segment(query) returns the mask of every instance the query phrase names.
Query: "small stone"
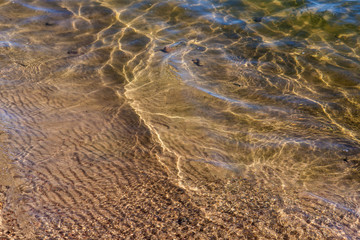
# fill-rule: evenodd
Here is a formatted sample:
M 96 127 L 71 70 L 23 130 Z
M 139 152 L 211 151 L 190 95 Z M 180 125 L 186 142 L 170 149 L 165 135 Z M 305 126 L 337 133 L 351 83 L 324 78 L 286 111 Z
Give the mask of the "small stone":
M 200 61 L 199 59 L 193 59 L 192 61 L 195 65 L 199 66 L 203 66 Z
M 161 50 L 162 52 L 169 53 L 172 51 L 172 48 L 167 46 L 162 49 Z
M 262 17 L 253 17 L 253 21 L 256 22 L 261 22 L 262 21 Z

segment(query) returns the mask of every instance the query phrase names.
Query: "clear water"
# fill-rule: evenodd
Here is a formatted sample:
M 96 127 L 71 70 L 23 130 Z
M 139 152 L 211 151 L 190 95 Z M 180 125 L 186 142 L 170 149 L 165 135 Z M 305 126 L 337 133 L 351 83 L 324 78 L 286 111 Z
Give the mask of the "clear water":
M 275 1 L 176 0 L 164 1 L 124 1 L 120 0 L 76 1 L 20 1 L 0 1 L 0 143 L 1 148 L 0 167 L 0 235 L 6 239 L 240 239 L 360 239 L 360 69 L 360 1 Z

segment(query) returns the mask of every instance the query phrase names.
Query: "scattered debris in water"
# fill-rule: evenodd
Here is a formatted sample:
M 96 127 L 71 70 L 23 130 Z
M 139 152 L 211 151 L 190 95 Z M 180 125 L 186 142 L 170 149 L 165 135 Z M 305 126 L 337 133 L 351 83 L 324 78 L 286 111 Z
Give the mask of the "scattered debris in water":
M 262 17 L 253 17 L 253 21 L 256 22 L 261 22 L 262 21 Z
M 16 62 L 17 64 L 23 67 L 26 67 L 27 65 L 20 62 Z
M 167 53 L 169 53 L 174 50 L 170 47 L 167 46 L 160 50 L 161 51 Z
M 203 66 L 203 64 L 201 63 L 199 59 L 193 59 L 192 61 L 195 65 L 199 66 Z
M 45 26 L 54 26 L 56 24 L 47 22 L 46 21 Z
M 174 43 L 170 45 L 166 46 L 159 51 L 161 51 L 167 53 L 173 52 L 174 51 L 180 48 L 181 47 L 186 46 L 186 42 L 184 41 L 181 41 Z

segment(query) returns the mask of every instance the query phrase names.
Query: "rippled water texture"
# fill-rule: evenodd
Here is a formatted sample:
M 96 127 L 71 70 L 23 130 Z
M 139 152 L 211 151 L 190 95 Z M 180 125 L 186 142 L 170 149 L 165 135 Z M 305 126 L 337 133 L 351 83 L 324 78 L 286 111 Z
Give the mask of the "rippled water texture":
M 2 239 L 217 239 L 360 239 L 360 58 L 360 5 L 358 1 L 334 0 L 301 1 L 269 0 L 228 1 L 222 0 L 158 0 L 38 1 L 0 1 L 0 235 Z

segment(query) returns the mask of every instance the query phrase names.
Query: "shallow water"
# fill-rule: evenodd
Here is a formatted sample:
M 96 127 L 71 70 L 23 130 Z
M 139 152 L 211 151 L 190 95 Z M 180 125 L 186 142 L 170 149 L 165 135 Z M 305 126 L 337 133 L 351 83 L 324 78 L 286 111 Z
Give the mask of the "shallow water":
M 144 238 L 207 239 L 358 239 L 360 206 L 360 58 L 360 4 L 356 1 L 225 1 L 221 0 L 127 1 L 63 1 L 0 1 L 0 126 L 1 130 L 0 221 L 1 237 L 15 239 L 140 239 Z

